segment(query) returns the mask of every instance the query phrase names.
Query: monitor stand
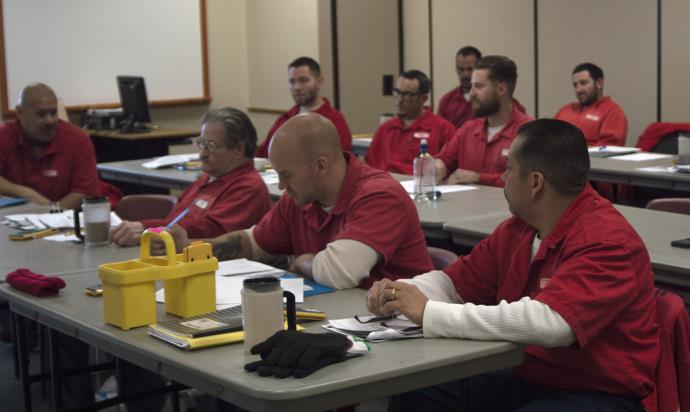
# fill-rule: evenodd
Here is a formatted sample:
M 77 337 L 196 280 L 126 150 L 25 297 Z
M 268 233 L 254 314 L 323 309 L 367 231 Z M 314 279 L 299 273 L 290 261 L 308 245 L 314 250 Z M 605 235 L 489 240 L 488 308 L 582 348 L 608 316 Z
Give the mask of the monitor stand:
M 150 132 L 151 128 L 142 123 L 135 121 L 135 116 L 130 116 L 121 123 L 120 133 L 143 133 Z

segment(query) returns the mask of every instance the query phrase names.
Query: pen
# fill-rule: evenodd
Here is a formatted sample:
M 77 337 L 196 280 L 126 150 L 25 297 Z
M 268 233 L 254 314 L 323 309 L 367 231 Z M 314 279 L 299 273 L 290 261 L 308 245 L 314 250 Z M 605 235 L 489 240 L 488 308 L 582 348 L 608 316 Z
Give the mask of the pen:
M 601 146 L 597 149 L 600 151 L 608 149 L 607 148 L 607 146 L 605 145 Z
M 188 214 L 190 210 L 189 207 L 184 210 L 167 225 L 166 225 L 164 229 L 167 230 L 171 228 L 176 224 L 184 217 Z

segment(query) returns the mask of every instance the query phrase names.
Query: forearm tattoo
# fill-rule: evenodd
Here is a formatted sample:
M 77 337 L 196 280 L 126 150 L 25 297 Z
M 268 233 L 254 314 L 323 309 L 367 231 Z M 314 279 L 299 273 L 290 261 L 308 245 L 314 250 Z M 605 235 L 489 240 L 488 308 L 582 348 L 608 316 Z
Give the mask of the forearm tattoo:
M 220 261 L 236 259 L 241 256 L 242 250 L 242 234 L 236 234 L 228 238 L 225 242 L 214 245 L 213 250 L 214 256 Z

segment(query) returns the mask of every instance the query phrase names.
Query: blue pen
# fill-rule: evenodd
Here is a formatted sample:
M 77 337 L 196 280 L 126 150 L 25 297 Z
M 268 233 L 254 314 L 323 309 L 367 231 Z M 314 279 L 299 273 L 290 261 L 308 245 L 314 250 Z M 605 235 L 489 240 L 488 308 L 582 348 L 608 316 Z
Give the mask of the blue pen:
M 184 210 L 167 225 L 165 226 L 164 230 L 167 230 L 171 228 L 176 224 L 184 217 L 188 214 L 190 210 L 189 207 Z

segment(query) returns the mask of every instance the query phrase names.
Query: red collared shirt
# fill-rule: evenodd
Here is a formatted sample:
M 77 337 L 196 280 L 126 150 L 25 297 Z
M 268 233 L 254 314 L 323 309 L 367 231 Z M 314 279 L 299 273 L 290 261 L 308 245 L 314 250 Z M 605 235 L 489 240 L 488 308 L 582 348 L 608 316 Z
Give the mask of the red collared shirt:
M 330 212 L 326 212 L 318 201 L 298 208 L 286 192 L 254 229 L 253 235 L 259 247 L 271 254 L 289 254 L 300 255 L 308 253 L 315 254 L 325 249 L 328 243 L 341 239 L 349 239 L 362 242 L 381 254 L 381 261 L 371 270 L 369 278 L 362 281 L 359 286 L 366 289 L 375 281 L 384 278 L 394 279 L 409 278 L 433 269 L 415 205 L 400 184 L 385 172 L 371 168 L 348 153 L 343 153 L 348 163 L 347 173 L 335 205 Z
M 617 104 L 607 95 L 591 105 L 583 107 L 578 103 L 570 103 L 562 107 L 555 116 L 556 119 L 566 121 L 576 126 L 581 130 L 585 137 L 589 146 L 608 145 L 613 145 L 624 146 L 626 142 L 627 130 L 627 119 L 621 107 Z
M 507 167 L 507 152 L 516 135 L 517 128 L 524 123 L 533 120 L 533 118 L 520 112 L 514 105 L 511 114 L 506 124 L 501 131 L 494 135 L 491 141 L 487 142 L 488 130 L 487 132 L 488 122 L 485 118 L 471 120 L 458 129 L 455 135 L 437 157 L 444 162 L 449 175 L 459 168 L 479 173 L 480 179 L 479 184 L 503 187 L 504 183 L 500 177 Z
M 649 255 L 642 241 L 630 225 L 611 204 L 587 185 L 560 218 L 555 228 L 542 242 L 535 256 L 531 259 L 535 229 L 516 217 L 506 220 L 487 238 L 474 247 L 470 255 L 464 256 L 444 271 L 451 279 L 463 301 L 486 305 L 496 305 L 502 300 L 512 303 L 526 296 L 544 303 L 563 317 L 575 334 L 577 342 L 569 347 L 551 348 L 527 346 L 525 361 L 514 369 L 514 374 L 522 380 L 538 385 L 562 389 L 593 390 L 642 398 L 652 391 L 659 352 L 659 332 L 656 317 L 653 277 Z
M 249 161 L 243 165 L 209 182 L 210 175 L 204 174 L 182 193 L 175 207 L 165 219 L 149 219 L 141 222 L 146 227 L 165 226 L 184 210 L 189 207 L 190 212 L 178 222 L 187 232 L 190 238 L 212 238 L 236 230 L 248 228 L 257 223 L 271 207 L 272 203 L 266 186 L 258 173 L 254 168 L 253 162 Z
M 419 151 L 420 139 L 414 137 L 415 132 L 428 132 L 429 153 L 435 156 L 452 137 L 455 131 L 453 125 L 444 119 L 434 114 L 428 108 L 418 118 L 408 125 L 399 117 L 395 117 L 382 124 L 377 130 L 365 158 L 367 163 L 376 168 L 386 171 L 411 175 L 413 171 L 413 162 Z
M 461 127 L 466 122 L 476 118 L 472 110 L 472 106 L 470 101 L 466 100 L 460 85 L 445 94 L 440 101 L 437 114 L 452 123 L 457 128 Z M 524 107 L 517 99 L 513 98 L 513 105 L 522 113 L 527 113 Z
M 31 149 L 26 143 L 24 134 L 19 121 L 15 118 L 0 125 L 0 175 L 13 183 L 29 187 L 35 190 L 52 201 L 58 201 L 70 193 L 81 193 L 94 196 L 100 195 L 101 191 L 94 150 L 89 136 L 79 128 L 61 120 L 58 124 L 53 141 L 43 148 L 37 158 L 32 154 Z
M 341 140 L 341 144 L 343 151 L 351 151 L 352 135 L 345 119 L 343 115 L 333 107 L 327 99 L 323 97 L 323 104 L 318 108 L 313 111 L 327 118 L 333 123 L 337 130 Z M 276 119 L 266 138 L 258 148 L 255 154 L 256 157 L 268 157 L 268 150 L 271 139 L 277 130 L 289 119 L 300 113 L 300 107 L 296 104 L 287 112 Z

